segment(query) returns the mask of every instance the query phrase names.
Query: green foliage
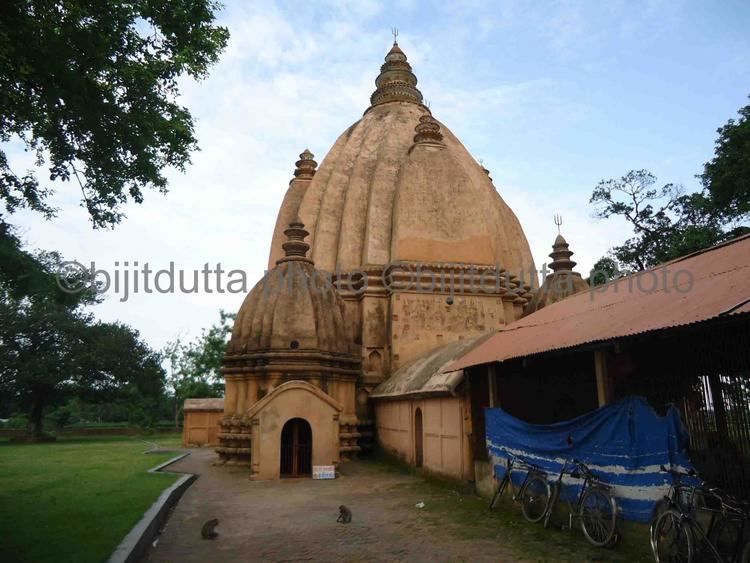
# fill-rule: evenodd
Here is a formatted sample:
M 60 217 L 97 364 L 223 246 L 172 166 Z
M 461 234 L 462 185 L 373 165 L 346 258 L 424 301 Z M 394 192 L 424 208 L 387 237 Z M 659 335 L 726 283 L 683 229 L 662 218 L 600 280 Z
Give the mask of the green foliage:
M 740 116 L 738 120 L 731 119 L 722 127 L 717 130 L 719 136 L 716 141 L 714 158 L 704 165 L 704 172 L 700 176 L 704 186 L 717 206 L 726 209 L 729 214 L 736 217 L 750 214 L 750 105 L 746 105 L 738 111 Z
M 36 302 L 44 301 L 66 307 L 75 307 L 99 302 L 100 298 L 94 290 L 85 290 L 78 293 L 69 293 L 60 290 L 57 276 L 63 262 L 62 258 L 57 252 L 41 252 L 33 253 L 23 249 L 22 244 L 11 225 L 0 220 L 0 300 L 27 300 L 32 299 Z M 72 285 L 76 281 L 72 276 L 80 276 L 82 272 L 72 272 L 68 278 Z
M 708 198 L 701 193 L 685 195 L 680 187 L 669 183 L 659 188 L 655 187 L 656 177 L 646 170 L 631 171 L 621 178 L 601 181 L 593 191 L 590 201 L 596 208 L 596 216 L 600 218 L 620 216 L 630 223 L 635 235 L 611 250 L 613 256 L 620 264 L 635 270 L 641 270 L 725 240 L 727 235 L 723 228 L 725 223 L 721 214 L 717 212 Z
M 622 217 L 632 226 L 634 235 L 622 244 L 611 249 L 611 257 L 624 268 L 639 271 L 717 244 L 750 231 L 747 227 L 736 224 L 740 218 L 717 206 L 710 194 L 705 191 L 691 194 L 684 194 L 681 188 L 669 183 L 656 189 L 656 177 L 646 170 L 631 171 L 621 178 L 601 181 L 594 190 L 590 200 L 596 207 L 595 215 L 599 218 Z
M 591 287 L 602 285 L 613 279 L 620 277 L 621 273 L 618 263 L 614 258 L 605 256 L 599 259 L 592 268 L 590 277 L 586 281 Z
M 179 426 L 184 400 L 188 398 L 206 398 L 221 397 L 223 393 L 223 380 L 220 372 L 228 341 L 236 315 L 220 310 L 220 319 L 218 323 L 202 331 L 201 336 L 189 343 L 182 343 L 179 338 L 167 344 L 162 353 L 168 365 L 167 381 L 173 397 L 175 426 Z
M 227 43 L 229 31 L 215 24 L 214 14 L 219 5 L 212 0 L 132 1 L 40 0 L 12 0 L 0 3 L 0 143 L 19 139 L 36 157 L 37 167 L 48 166 L 50 181 L 76 182 L 82 194 L 82 201 L 95 227 L 113 226 L 123 218 L 120 208 L 129 199 L 141 204 L 144 188 L 152 187 L 165 192 L 168 183 L 162 171 L 169 166 L 183 171 L 196 144 L 193 121 L 189 111 L 176 102 L 179 94 L 178 79 L 184 74 L 202 80 Z M 0 150 L 0 198 L 9 213 L 25 206 L 51 217 L 55 211 L 47 202 L 52 190 L 41 186 L 34 172 L 14 173 L 6 153 Z
M 682 188 L 672 184 L 656 187 L 656 177 L 646 170 L 631 171 L 619 179 L 602 180 L 593 191 L 590 202 L 594 204 L 598 218 L 622 217 L 632 226 L 634 236 L 610 250 L 611 256 L 602 260 L 612 259 L 627 268 L 639 271 L 711 246 L 750 232 L 747 222 L 750 215 L 750 105 L 740 109 L 740 121 L 731 120 L 719 130 L 714 159 L 704 165 L 704 173 L 700 176 L 704 187 L 700 192 L 685 194 Z M 592 282 L 600 283 L 607 275 L 601 274 Z
M 42 436 L 45 410 L 77 397 L 87 401 L 118 401 L 130 406 L 138 405 L 147 410 L 159 401 L 163 394 L 164 376 L 160 357 L 141 341 L 138 332 L 122 324 L 95 322 L 91 314 L 84 311 L 83 306 L 97 301 L 95 291 L 85 291 L 73 294 L 60 290 L 56 278 L 62 259 L 55 253 L 31 253 L 23 249 L 19 240 L 5 223 L 0 222 L 0 227 L 7 227 L 0 235 L 0 245 L 4 259 L 0 268 L 0 407 L 8 413 L 22 408 L 28 411 L 30 434 Z M 63 410 L 54 424 L 65 424 L 69 419 Z M 143 415 L 138 422 L 146 424 L 147 420 Z
M 221 368 L 229 336 L 230 336 L 236 315 L 220 310 L 220 319 L 218 324 L 213 325 L 207 329 L 202 330 L 200 337 L 183 347 L 182 353 L 181 368 L 184 373 L 194 378 L 204 378 L 211 383 L 222 383 Z

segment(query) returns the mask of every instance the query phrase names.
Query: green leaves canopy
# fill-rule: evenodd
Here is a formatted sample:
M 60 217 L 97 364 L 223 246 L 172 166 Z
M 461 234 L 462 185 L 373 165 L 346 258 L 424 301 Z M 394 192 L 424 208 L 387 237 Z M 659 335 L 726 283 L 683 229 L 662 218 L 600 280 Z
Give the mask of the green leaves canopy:
M 37 166 L 48 165 L 50 180 L 73 181 L 80 187 L 83 202 L 95 227 L 111 226 L 122 220 L 121 205 L 130 199 L 142 203 L 144 187 L 165 191 L 168 184 L 162 170 L 169 166 L 183 170 L 196 146 L 192 116 L 176 102 L 179 76 L 186 74 L 198 79 L 203 78 L 227 43 L 228 30 L 214 24 L 214 12 L 219 5 L 211 0 L 132 0 L 7 0 L 0 4 L 0 143 L 19 138 L 37 157 Z M 12 169 L 6 153 L 0 150 L 0 198 L 9 212 L 25 206 L 51 216 L 55 210 L 46 202 L 51 190 L 41 186 L 33 171 L 20 174 Z
M 735 217 L 750 214 L 750 105 L 746 105 L 738 111 L 740 116 L 738 120 L 731 119 L 722 127 L 717 130 L 719 136 L 716 141 L 714 158 L 704 166 L 704 172 L 700 177 L 706 189 L 718 206 L 726 209 L 728 214 Z

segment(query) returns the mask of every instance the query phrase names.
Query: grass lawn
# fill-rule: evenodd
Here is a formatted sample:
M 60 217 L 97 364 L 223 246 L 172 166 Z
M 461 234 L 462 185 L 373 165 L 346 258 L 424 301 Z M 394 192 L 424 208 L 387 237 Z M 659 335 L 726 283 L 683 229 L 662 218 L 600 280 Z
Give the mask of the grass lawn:
M 20 445 L 0 441 L 0 528 L 3 532 L 0 542 L 0 561 L 14 562 L 19 561 L 104 561 L 163 490 L 176 480 L 178 476 L 167 474 L 147 474 L 146 470 L 175 455 L 167 453 L 143 455 L 149 446 L 137 437 L 112 437 L 63 438 L 53 443 Z M 180 434 L 148 437 L 144 439 L 166 447 L 179 447 Z

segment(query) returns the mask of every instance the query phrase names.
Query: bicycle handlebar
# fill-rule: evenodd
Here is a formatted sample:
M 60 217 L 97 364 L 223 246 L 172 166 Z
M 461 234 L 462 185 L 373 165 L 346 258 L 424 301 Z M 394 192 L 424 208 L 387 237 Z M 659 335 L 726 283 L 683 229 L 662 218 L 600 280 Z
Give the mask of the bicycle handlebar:
M 529 461 L 522 457 L 515 454 L 504 447 L 500 449 L 509 457 L 509 460 L 511 460 L 515 463 L 517 462 L 531 469 L 540 470 L 539 466 Z
M 696 476 L 696 473 L 694 469 L 691 469 L 687 472 L 683 472 L 675 470 L 671 468 L 667 468 L 663 465 L 660 466 L 660 471 L 672 474 L 674 476 L 681 477 L 685 476 L 692 477 Z

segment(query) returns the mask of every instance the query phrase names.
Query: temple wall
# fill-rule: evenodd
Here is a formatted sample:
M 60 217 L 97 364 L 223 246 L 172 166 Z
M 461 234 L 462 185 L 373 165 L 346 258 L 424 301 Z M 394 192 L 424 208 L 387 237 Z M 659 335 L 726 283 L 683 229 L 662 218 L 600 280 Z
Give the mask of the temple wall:
M 378 400 L 375 404 L 377 435 L 380 446 L 388 453 L 396 456 L 412 466 L 416 464 L 415 420 L 417 409 L 421 409 L 423 434 L 423 468 L 430 472 L 461 480 L 471 479 L 473 475 L 473 468 L 468 450 L 463 400 L 461 397 L 438 397 L 412 400 Z
M 240 416 L 253 407 L 257 401 L 269 394 L 283 382 L 283 372 L 270 371 L 261 375 L 237 375 L 225 377 L 225 400 L 224 415 L 228 417 L 235 415 Z M 325 387 L 323 384 L 321 375 L 311 371 L 311 373 L 300 376 L 299 381 L 306 381 L 319 388 L 344 406 L 344 416 L 354 417 L 356 413 L 356 399 L 355 380 L 351 377 L 326 377 Z
M 516 318 L 505 318 L 509 312 L 503 299 L 496 295 L 454 295 L 452 304 L 447 304 L 448 294 L 408 293 L 395 293 L 391 298 L 392 371 L 436 348 L 454 341 L 471 338 L 494 330 Z M 510 314 L 514 314 L 511 303 Z

